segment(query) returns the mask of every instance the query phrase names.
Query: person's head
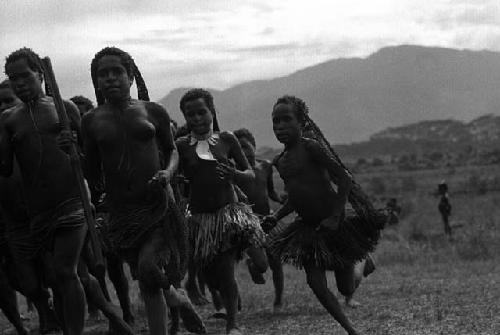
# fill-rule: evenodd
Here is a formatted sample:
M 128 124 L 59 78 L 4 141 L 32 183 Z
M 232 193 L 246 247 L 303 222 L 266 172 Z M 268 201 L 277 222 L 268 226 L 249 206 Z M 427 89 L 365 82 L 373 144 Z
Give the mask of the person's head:
M 448 186 L 445 181 L 443 181 L 439 184 L 438 185 L 438 193 L 440 194 L 444 194 L 448 192 Z
M 248 161 L 249 161 L 252 165 L 255 160 L 255 156 L 256 144 L 255 139 L 253 135 L 249 130 L 245 128 L 242 128 L 235 131 L 234 130 L 234 134 L 237 138 L 246 157 Z
M 302 135 L 302 130 L 304 126 L 308 112 L 308 108 L 304 102 L 304 101 L 296 97 L 285 95 L 277 100 L 274 105 L 272 114 L 273 130 L 278 141 L 286 145 L 297 141 Z
M 85 97 L 80 95 L 81 96 L 75 96 L 69 99 L 78 107 L 78 108 L 80 112 L 81 117 L 82 116 L 86 113 L 94 108 L 92 101 Z
M 219 131 L 214 103 L 212 94 L 206 90 L 200 88 L 196 88 L 190 90 L 183 95 L 180 101 L 180 108 L 185 118 L 187 126 L 191 131 L 198 135 L 203 135 L 209 133 L 212 128 L 215 131 Z
M 24 102 L 28 102 L 37 98 L 43 94 L 42 84 L 43 80 L 43 69 L 40 58 L 34 51 L 25 47 L 11 53 L 6 59 L 4 70 L 10 81 L 10 83 L 15 95 Z
M 0 113 L 1 113 L 7 109 L 8 109 L 15 106 L 20 103 L 21 103 L 21 101 L 14 93 L 11 87 L 10 88 L 10 84 L 9 80 L 5 80 L 0 83 Z
M 149 101 L 148 92 L 143 79 L 133 59 L 127 52 L 115 47 L 106 47 L 97 53 L 91 63 L 91 75 L 96 95 L 98 106 L 107 101 L 111 103 L 120 102 L 130 99 L 130 88 L 135 78 L 138 91 L 138 98 L 141 100 Z

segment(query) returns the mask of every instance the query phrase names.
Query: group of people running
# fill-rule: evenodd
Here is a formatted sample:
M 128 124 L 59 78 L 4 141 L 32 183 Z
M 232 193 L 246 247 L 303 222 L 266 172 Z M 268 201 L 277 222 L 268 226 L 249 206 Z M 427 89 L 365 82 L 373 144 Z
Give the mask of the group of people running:
M 179 329 L 180 317 L 189 332 L 204 333 L 206 328 L 192 304 L 207 302 L 203 292 L 207 286 L 216 310 L 225 309 L 226 334 L 240 334 L 236 319 L 242 303 L 235 277 L 235 264 L 244 257 L 254 283 L 264 283 L 263 273 L 271 266 L 275 288 L 274 308 L 282 307 L 283 279 L 282 262 L 290 263 L 305 271 L 308 284 L 319 301 L 349 334 L 358 334 L 345 315 L 337 299 L 327 286 L 326 271 L 334 271 L 338 288 L 348 305 L 355 306 L 352 296 L 362 277 L 374 270 L 369 254 L 373 250 L 384 224 L 385 214 L 374 209 L 310 116 L 305 102 L 294 96 L 282 96 L 270 107 L 273 131 L 285 150 L 271 162 L 255 159 L 256 140 L 246 128 L 230 132 L 219 129 L 213 96 L 205 89 L 190 89 L 182 96 L 179 106 L 187 124 L 178 128 L 161 105 L 150 101 L 145 83 L 132 57 L 120 48 L 106 47 L 97 53 L 91 63 L 91 77 L 96 96 L 97 108 L 87 98 L 77 97 L 63 102 L 72 130 L 62 128 L 50 90 L 43 88 L 44 68 L 38 55 L 28 47 L 12 52 L 5 60 L 6 80 L 0 84 L 0 306 L 20 334 L 28 334 L 20 319 L 15 297 L 15 289 L 32 301 L 38 313 L 42 335 L 57 329 L 68 335 L 83 334 L 86 304 L 102 311 L 110 321 L 110 329 L 119 334 L 134 334 L 127 278 L 122 263 L 128 263 L 132 277 L 138 281 L 147 316 L 149 333 L 154 335 L 175 334 Z M 90 239 L 77 180 L 72 168 L 69 147 L 78 146 L 86 182 L 99 224 L 99 241 Z M 110 301 L 103 270 L 97 263 L 90 243 L 100 243 L 104 252 L 108 276 L 115 287 L 124 315 L 118 316 Z M 285 185 L 286 195 L 277 194 L 273 184 L 273 167 L 277 170 Z M 270 200 L 283 204 L 275 213 L 270 210 Z M 136 82 L 139 98 L 131 98 L 131 85 Z M 293 212 L 296 217 L 286 224 L 280 221 Z M 186 293 L 180 287 L 187 272 Z M 52 294 L 54 310 L 48 301 Z

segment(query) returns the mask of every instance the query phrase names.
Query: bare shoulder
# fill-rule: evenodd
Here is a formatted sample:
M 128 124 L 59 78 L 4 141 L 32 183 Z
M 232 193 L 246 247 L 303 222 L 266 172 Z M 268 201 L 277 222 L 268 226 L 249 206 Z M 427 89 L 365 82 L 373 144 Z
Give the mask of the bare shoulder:
M 181 151 L 185 150 L 189 145 L 190 140 L 188 135 L 182 137 L 180 137 L 177 139 L 176 139 L 175 143 L 177 147 L 178 150 Z
M 238 143 L 239 143 L 236 137 L 233 132 L 227 131 L 223 131 L 219 133 L 219 138 L 223 141 L 229 144 L 234 145 Z
M 149 114 L 150 114 L 155 117 L 167 117 L 168 119 L 168 114 L 166 109 L 161 105 L 155 102 L 151 102 L 141 101 L 144 105 Z
M 284 151 L 274 157 L 271 163 L 274 166 L 278 167 L 279 164 L 282 157 L 284 153 Z
M 13 120 L 26 108 L 24 103 L 21 103 L 6 110 L 0 114 L 0 120 L 4 125 L 8 125 Z

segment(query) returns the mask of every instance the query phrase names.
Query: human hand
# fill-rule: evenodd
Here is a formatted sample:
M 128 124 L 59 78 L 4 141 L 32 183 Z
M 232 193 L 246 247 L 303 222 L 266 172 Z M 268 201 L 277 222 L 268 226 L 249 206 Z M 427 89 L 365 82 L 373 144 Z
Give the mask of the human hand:
M 216 170 L 220 179 L 228 181 L 233 181 L 236 174 L 236 169 L 228 164 L 217 162 L 217 165 Z
M 76 132 L 69 130 L 62 130 L 57 137 L 56 141 L 60 149 L 66 153 L 66 154 L 70 154 L 71 146 L 77 143 L 77 137 Z
M 172 178 L 172 176 L 170 172 L 166 170 L 160 170 L 148 181 L 149 185 L 152 186 L 158 185 L 164 188 L 166 187 Z
M 267 233 L 273 229 L 276 225 L 278 220 L 276 218 L 274 215 L 268 215 L 266 216 L 265 216 L 262 222 L 261 226 L 265 233 Z

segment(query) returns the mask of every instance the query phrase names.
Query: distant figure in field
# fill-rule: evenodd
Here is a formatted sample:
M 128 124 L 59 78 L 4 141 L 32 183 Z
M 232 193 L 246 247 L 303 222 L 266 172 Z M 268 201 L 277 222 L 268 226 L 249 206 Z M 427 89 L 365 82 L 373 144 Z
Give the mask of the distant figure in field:
M 399 220 L 399 216 L 401 212 L 401 206 L 398 205 L 397 200 L 396 198 L 390 198 L 388 202 L 386 204 L 386 208 L 388 212 L 388 215 L 387 226 L 390 226 L 398 224 Z
M 94 106 L 91 100 L 85 97 L 80 95 L 81 96 L 75 96 L 69 99 L 77 106 L 79 110 L 81 118 L 82 116 L 88 112 L 93 109 L 94 109 Z
M 451 205 L 449 200 L 448 191 L 448 186 L 444 180 L 438 186 L 438 194 L 440 195 L 440 199 L 438 207 L 444 226 L 445 234 L 452 236 L 452 231 L 451 227 L 449 223 L 449 217 L 451 214 Z

